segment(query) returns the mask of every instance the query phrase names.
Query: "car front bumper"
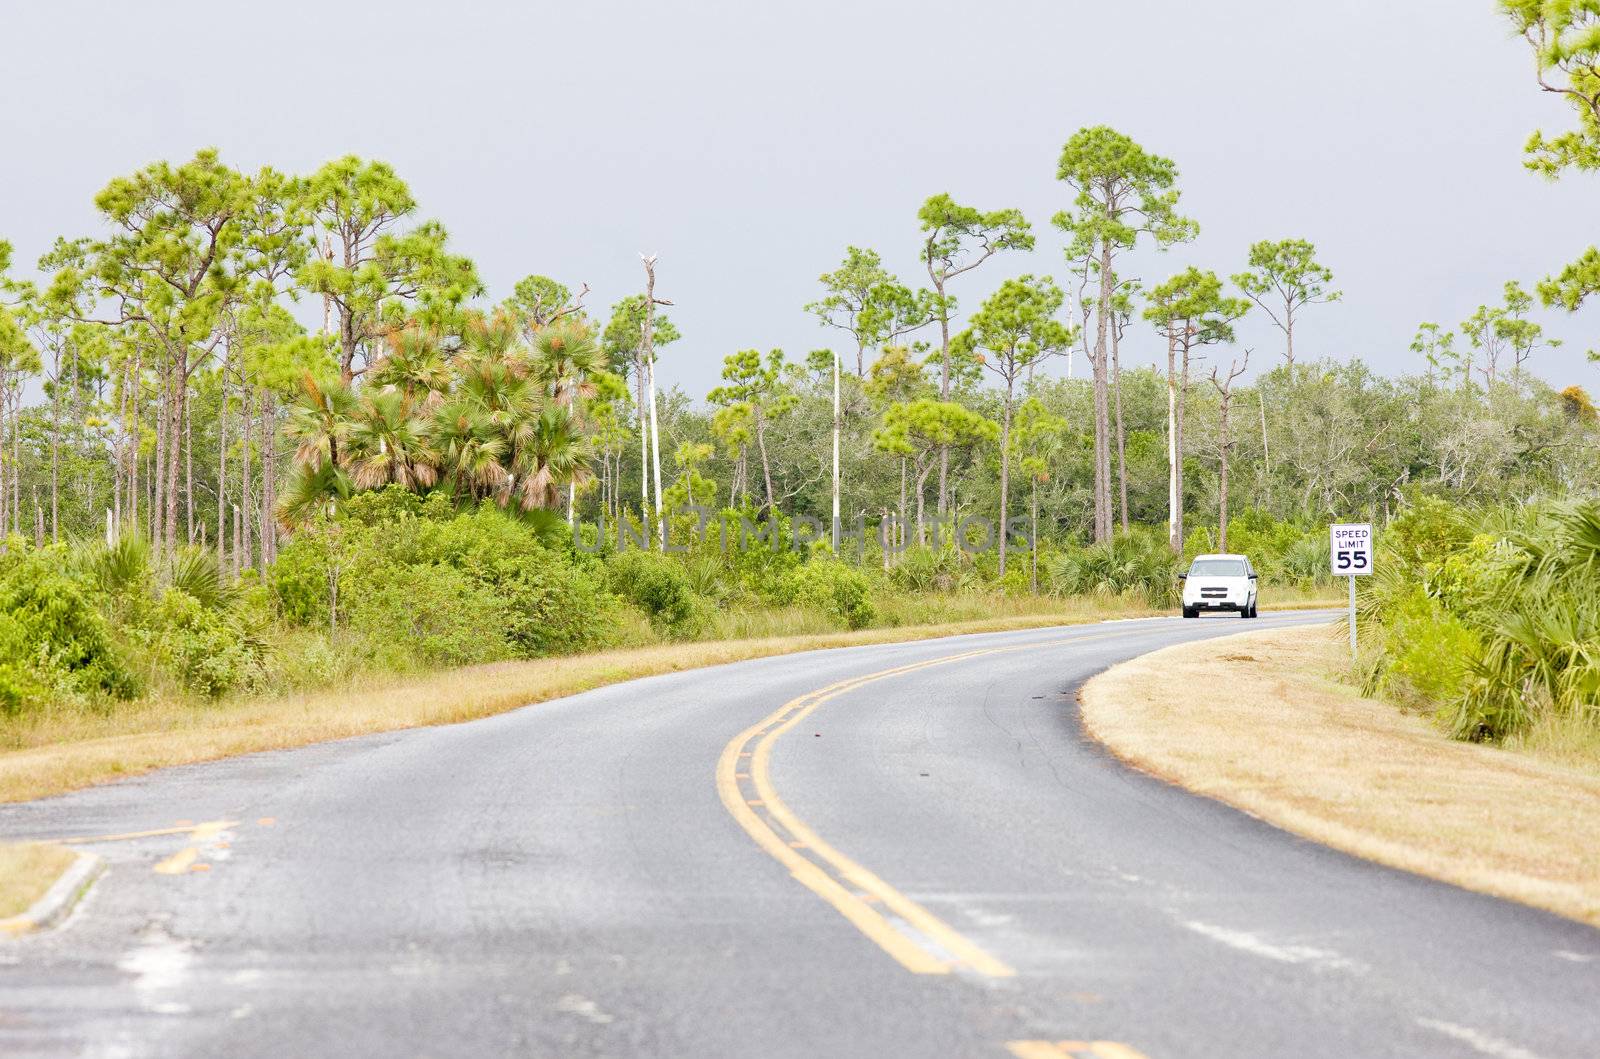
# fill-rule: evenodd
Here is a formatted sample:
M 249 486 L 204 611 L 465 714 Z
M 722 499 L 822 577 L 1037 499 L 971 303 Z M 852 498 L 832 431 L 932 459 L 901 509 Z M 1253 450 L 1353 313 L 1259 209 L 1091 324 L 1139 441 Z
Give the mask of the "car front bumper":
M 1234 600 L 1223 598 L 1204 598 L 1193 601 L 1187 601 L 1182 605 L 1188 609 L 1197 610 L 1238 611 L 1248 609 L 1250 604 L 1248 599 Z

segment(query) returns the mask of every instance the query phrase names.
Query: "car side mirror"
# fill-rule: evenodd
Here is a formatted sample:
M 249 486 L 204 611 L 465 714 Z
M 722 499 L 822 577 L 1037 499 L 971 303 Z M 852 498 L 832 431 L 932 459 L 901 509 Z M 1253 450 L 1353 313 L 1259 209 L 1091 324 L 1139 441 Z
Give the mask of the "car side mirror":
M 1187 573 L 1179 573 L 1177 576 L 1180 581 L 1186 580 L 1187 577 Z
M 1248 575 L 1249 580 L 1257 580 L 1259 575 L 1253 572 Z

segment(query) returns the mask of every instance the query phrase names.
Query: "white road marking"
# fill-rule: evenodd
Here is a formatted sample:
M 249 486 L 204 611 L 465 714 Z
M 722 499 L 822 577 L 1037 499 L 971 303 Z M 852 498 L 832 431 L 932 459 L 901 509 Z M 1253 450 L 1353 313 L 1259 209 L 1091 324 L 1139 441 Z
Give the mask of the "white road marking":
M 1363 969 L 1359 963 L 1330 950 L 1300 945 L 1277 945 L 1250 933 L 1191 920 L 1183 922 L 1187 928 L 1208 938 L 1246 953 L 1289 964 L 1306 964 L 1332 969 L 1358 971 Z
M 1415 1022 L 1420 1026 L 1433 1030 L 1467 1045 L 1482 1054 L 1501 1059 L 1541 1059 L 1537 1054 L 1468 1027 L 1436 1019 L 1418 1018 Z
M 594 1001 L 577 994 L 566 994 L 559 999 L 556 1005 L 558 1011 L 578 1016 L 598 1025 L 606 1025 L 613 1021 L 612 1016 L 603 1011 Z
M 1560 959 L 1578 963 L 1585 963 L 1592 962 L 1596 959 L 1595 955 L 1574 952 L 1566 950 L 1554 950 L 1553 955 Z

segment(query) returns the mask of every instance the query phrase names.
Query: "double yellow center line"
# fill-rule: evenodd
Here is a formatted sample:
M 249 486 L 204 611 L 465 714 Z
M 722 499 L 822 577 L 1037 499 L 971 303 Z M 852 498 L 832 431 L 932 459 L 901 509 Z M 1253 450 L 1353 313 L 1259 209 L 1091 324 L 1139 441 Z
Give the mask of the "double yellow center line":
M 1017 972 L 815 834 L 780 798 L 770 779 L 770 755 L 776 741 L 824 703 L 873 682 L 945 664 L 1002 653 L 1101 640 L 1129 634 L 1120 631 L 1019 645 L 978 649 L 896 667 L 841 681 L 793 699 L 732 739 L 725 747 L 717 765 L 717 786 L 723 805 L 760 847 L 790 870 L 792 876 L 835 908 L 849 922 L 912 973 L 945 974 L 955 970 L 991 978 L 1011 977 Z

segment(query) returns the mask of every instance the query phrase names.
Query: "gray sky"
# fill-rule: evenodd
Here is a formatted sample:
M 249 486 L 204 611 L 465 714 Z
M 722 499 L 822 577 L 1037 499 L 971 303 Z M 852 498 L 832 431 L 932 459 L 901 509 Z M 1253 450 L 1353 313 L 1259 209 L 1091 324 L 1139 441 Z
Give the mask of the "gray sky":
M 1530 58 L 1486 0 L 1190 0 L 918 2 L 544 2 L 92 3 L 11 4 L 3 50 L 8 102 L 0 111 L 0 231 L 29 263 L 59 234 L 96 234 L 92 196 L 110 177 L 215 144 L 232 165 L 304 171 L 347 151 L 389 160 L 479 268 L 497 298 L 530 271 L 591 284 L 598 313 L 643 284 L 638 251 L 660 253 L 659 288 L 686 337 L 664 355 L 663 376 L 702 393 L 733 349 L 780 346 L 797 355 L 835 341 L 800 310 L 850 243 L 877 248 L 905 281 L 918 279 L 916 207 L 938 190 L 980 207 L 1020 206 L 1041 238 L 1034 254 L 992 261 L 955 291 L 969 309 L 1008 272 L 1066 273 L 1050 216 L 1070 199 L 1053 174 L 1062 142 L 1081 125 L 1110 123 L 1178 163 L 1184 210 L 1203 227 L 1196 243 L 1131 261 L 1126 271 L 1155 282 L 1187 264 L 1238 272 L 1250 241 L 1294 235 L 1313 240 L 1346 294 L 1341 304 L 1308 308 L 1296 336 L 1301 356 L 1360 354 L 1384 372 L 1418 369 L 1407 347 L 1419 320 L 1459 321 L 1512 277 L 1530 283 L 1575 257 L 1595 236 L 1571 219 L 1593 215 L 1593 180 L 1575 175 L 1553 186 L 1521 168 L 1521 146 L 1535 127 L 1565 128 L 1569 112 L 1533 85 Z M 1540 314 L 1568 347 L 1543 357 L 1539 372 L 1559 384 L 1600 382 L 1600 370 L 1584 362 L 1596 317 Z M 1240 332 L 1264 362 L 1282 343 L 1261 319 Z M 1132 362 L 1152 361 L 1163 350 L 1144 328 L 1125 348 Z

